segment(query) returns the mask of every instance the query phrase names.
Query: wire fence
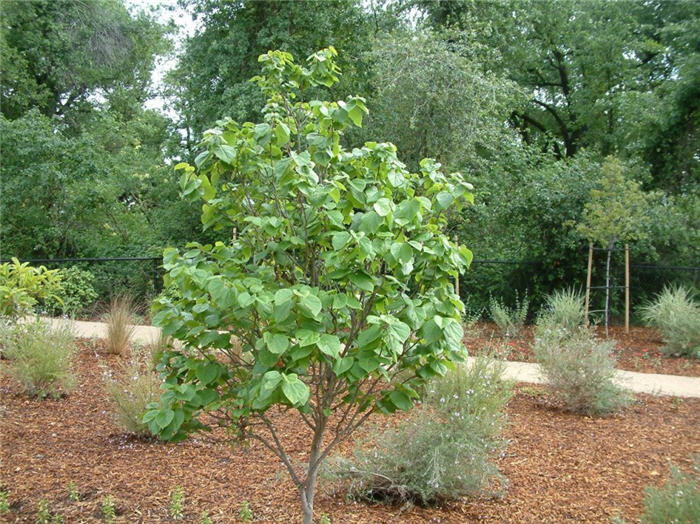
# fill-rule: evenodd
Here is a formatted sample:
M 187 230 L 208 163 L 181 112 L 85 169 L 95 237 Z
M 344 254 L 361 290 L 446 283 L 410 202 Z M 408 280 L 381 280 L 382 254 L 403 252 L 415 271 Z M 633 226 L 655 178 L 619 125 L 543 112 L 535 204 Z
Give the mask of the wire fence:
M 463 299 L 470 301 L 473 307 L 484 307 L 491 296 L 503 298 L 507 301 L 529 294 L 536 309 L 544 294 L 560 287 L 584 287 L 585 269 L 582 265 L 580 274 L 568 274 L 566 278 L 558 280 L 546 274 L 552 269 L 535 260 L 474 259 L 470 270 L 461 279 L 460 291 Z M 91 272 L 94 276 L 94 287 L 102 301 L 108 301 L 112 296 L 123 294 L 146 300 L 162 291 L 163 287 L 162 257 L 140 256 L 135 257 L 117 256 L 111 257 L 68 258 L 28 258 L 19 260 L 34 265 L 43 265 L 49 268 L 77 267 Z M 683 284 L 690 287 L 697 287 L 700 276 L 700 266 L 660 265 L 645 263 L 631 263 L 630 267 L 633 304 L 641 304 L 670 284 Z M 596 278 L 602 282 L 604 269 L 602 257 L 598 257 L 594 270 L 594 283 Z M 621 284 L 623 276 L 619 270 L 624 268 L 617 262 L 611 285 Z M 603 299 L 603 292 L 599 290 L 598 297 L 592 296 L 593 301 Z M 622 298 L 622 293 L 618 293 L 617 302 Z M 613 314 L 616 303 L 613 299 Z

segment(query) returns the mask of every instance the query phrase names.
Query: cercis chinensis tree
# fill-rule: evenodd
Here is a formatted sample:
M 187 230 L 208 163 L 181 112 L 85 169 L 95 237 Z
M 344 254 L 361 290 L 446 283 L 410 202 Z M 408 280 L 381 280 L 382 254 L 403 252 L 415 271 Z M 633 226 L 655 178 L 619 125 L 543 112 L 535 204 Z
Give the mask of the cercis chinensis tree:
M 300 493 L 305 522 L 311 522 L 315 487 L 320 463 L 337 444 L 348 437 L 375 409 L 384 413 L 410 409 L 418 395 L 416 386 L 446 371 L 451 362 L 464 357 L 460 320 L 464 307 L 453 288 L 454 278 L 470 264 L 473 255 L 466 247 L 455 244 L 442 232 L 448 209 L 459 209 L 472 198 L 470 185 L 458 174 L 444 175 L 435 161 L 423 159 L 419 173 L 409 173 L 398 159 L 393 144 L 371 142 L 349 151 L 341 145 L 342 134 L 350 126 L 360 126 L 367 109 L 359 96 L 342 102 L 302 101 L 305 89 L 333 86 L 339 73 L 333 47 L 314 53 L 303 67 L 286 52 L 274 51 L 261 56 L 263 75 L 254 79 L 267 97 L 262 124 L 224 120 L 206 133 L 195 166 L 180 163 L 182 195 L 203 201 L 202 224 L 221 233 L 221 240 L 213 245 L 189 244 L 185 250 L 167 249 L 164 254 L 165 280 L 172 292 L 154 305 L 154 323 L 183 343 L 183 349 L 165 353 L 159 367 L 167 376 L 165 393 L 144 418 L 164 439 L 183 439 L 189 431 L 208 429 L 204 421 L 214 421 L 236 430 L 237 436 L 260 441 L 283 461 Z M 296 410 L 312 435 L 307 463 L 302 471 L 288 456 L 270 413 L 273 406 Z M 205 411 L 214 416 L 200 421 Z

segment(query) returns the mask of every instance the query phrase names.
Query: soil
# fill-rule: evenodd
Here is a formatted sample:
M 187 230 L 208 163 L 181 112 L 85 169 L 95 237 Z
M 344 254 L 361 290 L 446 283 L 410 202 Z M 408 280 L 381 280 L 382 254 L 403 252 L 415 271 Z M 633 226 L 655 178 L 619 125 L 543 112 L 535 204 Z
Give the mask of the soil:
M 615 357 L 617 361 L 617 368 L 630 371 L 700 377 L 700 360 L 681 357 L 664 357 L 662 350 L 663 342 L 661 334 L 653 328 L 631 326 L 629 335 L 625 333 L 624 326 L 611 326 L 608 336 L 616 341 Z M 482 323 L 477 325 L 466 334 L 464 341 L 471 354 L 490 348 L 504 350 L 509 361 L 536 362 L 531 346 L 534 338 L 532 326 L 525 326 L 517 336 L 509 338 L 502 337 L 496 325 L 491 323 Z M 605 338 L 605 327 L 597 327 L 597 335 L 601 338 Z
M 94 346 L 84 342 L 75 368 L 79 377 L 76 389 L 64 399 L 39 401 L 22 396 L 6 376 L 0 378 L 0 484 L 9 494 L 10 512 L 0 516 L 3 522 L 36 522 L 38 501 L 46 498 L 53 513 L 61 515 L 66 523 L 104 522 L 100 508 L 105 495 L 114 496 L 118 522 L 169 523 L 170 494 L 180 485 L 184 494 L 184 518 L 178 522 L 198 522 L 204 510 L 215 523 L 236 522 L 242 502 L 248 501 L 256 522 L 300 522 L 299 498 L 280 461 L 260 445 L 252 442 L 248 447 L 221 442 L 226 436 L 222 429 L 175 444 L 139 441 L 121 432 L 111 420 L 100 363 L 115 369 L 120 357 L 97 354 Z M 609 522 L 615 514 L 632 521 L 641 514 L 644 487 L 651 484 L 660 485 L 667 479 L 670 461 L 689 471 L 693 453 L 700 453 L 700 399 L 679 399 L 638 395 L 636 402 L 621 413 L 608 418 L 589 418 L 563 412 L 553 403 L 546 387 L 522 385 L 507 407 L 510 423 L 505 436 L 509 442 L 506 453 L 496 461 L 511 485 L 502 499 L 462 500 L 435 508 L 382 506 L 346 500 L 344 493 L 322 488 L 316 499 L 316 518 L 327 512 L 333 523 L 602 522 Z M 292 413 L 279 413 L 275 417 L 282 439 L 295 460 L 304 461 L 309 439 L 303 423 Z M 80 498 L 74 502 L 68 495 L 72 484 Z M 345 453 L 353 446 L 347 442 Z

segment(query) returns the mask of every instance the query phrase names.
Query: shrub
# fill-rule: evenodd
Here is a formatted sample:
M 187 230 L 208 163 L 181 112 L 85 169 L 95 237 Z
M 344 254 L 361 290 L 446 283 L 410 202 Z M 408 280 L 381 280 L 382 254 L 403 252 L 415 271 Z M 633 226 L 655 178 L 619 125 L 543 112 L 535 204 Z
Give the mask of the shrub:
M 691 523 L 700 522 L 700 492 L 698 488 L 698 473 L 700 473 L 700 465 L 696 459 L 694 466 L 694 473 L 683 474 L 678 468 L 671 466 L 670 477 L 664 486 L 659 488 L 651 486 L 645 490 L 644 504 L 645 510 L 641 518 L 642 524 Z
M 41 398 L 50 397 L 58 398 L 71 390 L 75 382 L 72 367 L 72 362 L 75 351 L 75 343 L 71 327 L 66 325 L 54 326 L 44 322 L 38 321 L 30 324 L 19 324 L 5 328 L 3 338 L 4 356 L 10 360 L 7 370 L 8 374 L 20 382 L 25 393 Z
M 351 150 L 344 149 L 344 131 L 360 125 L 367 108 L 358 96 L 335 102 L 308 99 L 306 89 L 333 85 L 337 79 L 336 50 L 329 48 L 313 54 L 304 65 L 296 64 L 290 54 L 274 50 L 259 57 L 264 72 L 255 79 L 267 98 L 263 122 L 239 124 L 227 118 L 205 133 L 196 166 L 178 163 L 182 195 L 201 204 L 203 225 L 221 239 L 210 244 L 189 243 L 183 251 L 171 248 L 164 250 L 165 286 L 179 289 L 176 298 L 161 297 L 153 306 L 153 323 L 183 345 L 164 354 L 158 368 L 165 376 L 164 393 L 143 418 L 165 440 L 179 440 L 211 423 L 225 421 L 237 438 L 261 440 L 284 465 L 298 491 L 305 524 L 311 524 L 319 468 L 328 454 L 356 430 L 375 410 L 385 413 L 413 409 L 416 389 L 466 355 L 460 321 L 464 308 L 454 289 L 454 278 L 469 266 L 473 253 L 444 234 L 448 216 L 474 201 L 470 186 L 459 173 L 444 174 L 436 161 L 424 158 L 418 171 L 408 172 L 391 143 L 368 142 Z M 292 458 L 278 436 L 279 426 L 268 410 L 280 405 L 299 412 L 309 426 L 307 454 L 303 463 Z M 406 377 L 401 382 L 392 380 L 398 373 Z M 240 233 L 231 238 L 232 225 Z
M 522 300 L 516 295 L 515 307 L 511 308 L 507 306 L 500 300 L 492 297 L 489 303 L 489 308 L 490 314 L 493 320 L 497 325 L 503 336 L 510 337 L 517 336 L 524 326 L 528 311 L 529 304 L 529 300 L 526 295 Z
M 544 307 L 538 316 L 536 324 L 538 332 L 551 328 L 557 327 L 569 331 L 573 331 L 584 324 L 585 318 L 585 308 L 584 299 L 580 292 L 570 289 L 565 290 L 556 291 L 546 297 Z
M 60 271 L 62 276 L 59 289 L 57 291 L 55 296 L 51 296 L 44 300 L 44 307 L 47 312 L 52 315 L 65 315 L 73 317 L 89 306 L 94 303 L 98 296 L 93 286 L 94 276 L 91 272 L 80 269 L 76 267 L 71 267 Z
M 533 349 L 536 359 L 540 363 L 543 373 L 567 409 L 574 412 L 590 415 L 605 415 L 613 412 L 628 403 L 631 399 L 628 393 L 614 383 L 615 361 L 612 352 L 616 342 L 612 340 L 603 341 L 596 339 L 590 330 L 581 328 L 573 332 L 569 332 L 560 328 L 551 328 L 537 335 Z
M 162 382 L 157 374 L 153 370 L 150 353 L 142 350 L 133 352 L 129 360 L 118 372 L 114 377 L 108 374 L 106 385 L 106 390 L 110 405 L 110 409 L 115 422 L 120 428 L 141 438 L 153 436 L 146 423 L 141 422 L 148 404 L 158 400 L 161 394 L 160 387 Z
M 22 264 L 14 257 L 11 263 L 0 264 L 0 317 L 16 318 L 31 313 L 38 300 L 54 296 L 59 287 L 62 276 L 58 270 L 49 270 L 42 266 L 36 268 L 30 266 L 26 263 Z
M 502 380 L 504 363 L 485 357 L 478 357 L 471 366 L 459 366 L 443 378 L 428 385 L 424 406 L 413 411 L 405 421 L 379 435 L 371 433 L 368 439 L 358 445 L 352 459 L 335 458 L 329 469 L 331 476 L 348 481 L 351 493 L 362 498 L 385 500 L 398 503 L 409 501 L 425 505 L 445 500 L 482 494 L 499 494 L 506 481 L 490 458 L 505 445 L 500 436 L 506 420 L 503 410 L 512 393 L 512 384 Z
M 661 331 L 665 344 L 663 350 L 666 355 L 688 356 L 694 358 L 700 358 L 700 308 L 694 299 L 694 293 L 681 286 L 675 287 L 665 287 L 661 293 L 651 302 L 642 308 L 642 317 L 646 323 L 653 325 Z
M 107 329 L 106 350 L 108 354 L 124 355 L 128 354 L 131 345 L 134 329 L 133 325 L 135 317 L 134 307 L 131 299 L 125 296 L 118 296 L 111 299 L 109 311 L 106 316 Z

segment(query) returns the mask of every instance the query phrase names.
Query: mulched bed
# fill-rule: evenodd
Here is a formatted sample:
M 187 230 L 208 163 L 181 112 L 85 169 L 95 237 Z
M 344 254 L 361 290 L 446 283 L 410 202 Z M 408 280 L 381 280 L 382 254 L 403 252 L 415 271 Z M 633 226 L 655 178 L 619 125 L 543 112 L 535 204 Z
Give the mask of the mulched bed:
M 667 357 L 663 355 L 661 349 L 663 342 L 661 334 L 653 328 L 631 326 L 629 335 L 625 333 L 624 326 L 611 326 L 609 336 L 617 342 L 615 354 L 618 369 L 647 373 L 654 373 L 690 376 L 700 376 L 700 360 L 680 357 Z M 470 354 L 489 348 L 503 347 L 507 350 L 507 359 L 513 361 L 536 362 L 531 347 L 533 341 L 533 326 L 526 326 L 518 336 L 508 339 L 501 337 L 497 326 L 492 323 L 481 323 L 465 336 L 464 340 Z M 605 327 L 597 327 L 598 337 L 605 338 Z
M 185 522 L 199 522 L 200 513 L 206 510 L 214 522 L 235 522 L 242 502 L 248 500 L 257 522 L 300 522 L 298 496 L 281 463 L 256 442 L 247 447 L 227 445 L 208 436 L 197 436 L 178 444 L 139 441 L 119 432 L 110 418 L 99 360 L 113 368 L 119 363 L 118 357 L 98 355 L 89 344 L 83 344 L 78 361 L 79 387 L 67 398 L 51 401 L 30 400 L 16 393 L 16 387 L 6 377 L 0 378 L 0 485 L 10 493 L 11 512 L 0 518 L 8 522 L 35 522 L 39 499 L 48 499 L 52 511 L 63 516 L 66 522 L 101 522 L 100 503 L 107 494 L 114 496 L 120 522 L 169 523 L 170 492 L 181 485 L 185 495 Z M 553 405 L 545 387 L 523 385 L 507 407 L 510 423 L 506 436 L 510 443 L 498 466 L 511 483 L 505 497 L 499 500 L 463 500 L 437 508 L 391 507 L 347 501 L 342 492 L 321 489 L 316 501 L 317 516 L 327 512 L 334 523 L 593 522 L 607 522 L 617 513 L 629 520 L 640 516 L 644 486 L 664 483 L 670 460 L 689 470 L 692 454 L 700 452 L 700 399 L 678 399 L 637 395 L 637 402 L 619 415 L 604 419 L 583 417 L 563 412 Z M 303 462 L 308 440 L 303 424 L 292 414 L 277 415 L 282 437 L 295 459 Z M 72 483 L 79 489 L 80 502 L 70 501 L 67 487 Z M 212 436 L 226 437 L 219 429 Z

